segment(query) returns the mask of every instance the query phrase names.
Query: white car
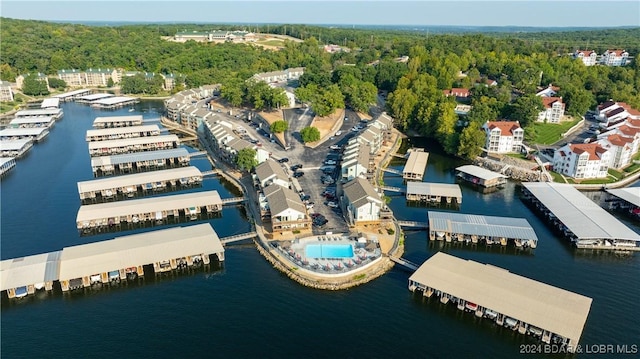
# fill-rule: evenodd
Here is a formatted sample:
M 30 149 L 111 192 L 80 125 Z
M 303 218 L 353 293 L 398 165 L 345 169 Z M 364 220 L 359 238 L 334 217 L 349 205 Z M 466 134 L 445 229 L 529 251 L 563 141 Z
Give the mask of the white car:
M 338 206 L 338 204 L 332 201 L 331 201 L 327 203 L 328 206 L 332 208 L 337 208 Z
M 335 165 L 337 162 L 334 160 L 326 160 L 324 163 L 328 165 Z
M 342 131 L 337 131 L 335 134 L 335 136 L 340 136 L 342 133 Z

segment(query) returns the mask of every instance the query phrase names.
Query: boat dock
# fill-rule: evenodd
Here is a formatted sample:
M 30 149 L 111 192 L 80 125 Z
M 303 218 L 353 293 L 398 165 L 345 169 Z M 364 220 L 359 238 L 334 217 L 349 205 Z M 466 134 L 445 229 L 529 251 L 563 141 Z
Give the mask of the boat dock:
M 124 198 L 132 198 L 139 194 L 154 193 L 158 190 L 163 190 L 169 187 L 186 186 L 196 185 L 201 183 L 203 179 L 203 175 L 197 167 L 190 166 L 186 167 L 139 173 L 94 180 L 79 182 L 77 183 L 79 196 L 81 200 L 102 201 L 116 199 L 120 196 Z
M 143 115 L 132 115 L 130 116 L 116 116 L 100 117 L 96 117 L 93 123 L 93 127 L 96 129 L 110 128 L 117 127 L 140 126 L 143 124 Z
M 33 109 L 23 110 L 16 112 L 15 117 L 17 119 L 21 118 L 38 117 L 52 117 L 56 120 L 60 120 L 64 114 L 62 109 L 56 108 L 44 108 L 40 109 Z
M 45 98 L 41 103 L 41 109 L 57 109 L 59 108 L 60 100 L 59 98 Z
M 189 166 L 191 154 L 184 148 L 177 148 L 176 149 L 140 152 L 109 156 L 91 157 L 91 164 L 94 176 L 98 177 L 107 175 L 132 173 L 183 166 Z
M 170 134 L 172 135 L 163 135 L 128 138 L 114 140 L 96 141 L 89 142 L 88 145 L 89 153 L 91 157 L 140 152 L 160 150 L 173 149 L 178 148 L 180 141 L 177 135 Z
M 15 159 L 14 157 L 0 157 L 0 177 L 4 176 L 7 172 L 14 168 L 16 164 Z
M 402 172 L 403 178 L 405 181 L 412 180 L 418 181 L 422 181 L 426 169 L 429 153 L 425 152 L 423 148 L 413 148 L 409 154 L 409 156 Z
M 413 201 L 440 204 L 444 200 L 448 205 L 454 201 L 458 204 L 462 204 L 462 194 L 459 185 L 455 184 L 433 183 L 429 183 L 413 181 L 407 182 L 406 199 L 408 201 Z
M 132 105 L 138 103 L 140 99 L 136 98 L 123 96 L 113 96 L 92 101 L 91 106 L 92 108 L 112 110 Z
M 134 279 L 145 275 L 144 266 L 152 265 L 155 274 L 187 267 L 210 264 L 210 255 L 216 255 L 220 262 L 224 261 L 224 248 L 220 239 L 210 224 L 199 224 L 191 226 L 179 227 L 119 237 L 109 240 L 68 247 L 58 251 L 19 258 L 3 260 L 0 264 L 0 291 L 7 291 L 8 298 L 19 298 L 43 289 L 51 292 L 56 281 L 60 286 L 62 291 L 66 291 Z
M 620 250 L 627 251 L 640 251 L 640 235 L 621 222 L 612 215 L 578 191 L 575 187 L 569 184 L 564 184 L 544 182 L 524 182 L 523 187 L 523 198 L 533 205 L 537 211 L 545 217 L 545 222 L 550 224 L 572 242 L 577 248 L 586 249 Z
M 136 224 L 140 222 L 162 222 L 171 217 L 175 220 L 182 217 L 195 221 L 203 211 L 210 213 L 217 213 L 221 211 L 223 203 L 217 191 L 207 191 L 131 200 L 87 205 L 81 205 L 77 215 L 76 222 L 78 230 L 87 230 L 124 224 Z
M 95 94 L 91 94 L 77 97 L 75 102 L 90 104 L 97 100 L 103 99 L 111 97 L 114 97 L 115 95 L 107 93 L 97 93 Z
M 10 121 L 9 127 L 14 128 L 51 128 L 55 123 L 54 117 L 50 116 L 36 116 L 32 117 L 24 117 L 16 118 Z
M 438 252 L 421 265 L 409 279 L 409 290 L 413 292 L 417 290 L 422 291 L 424 296 L 431 297 L 434 293 L 444 303 L 453 302 L 459 309 L 471 312 L 477 316 L 486 318 L 515 331 L 531 335 L 548 344 L 555 344 L 571 353 L 576 349 L 590 310 L 592 298 L 575 293 L 511 273 L 505 269 L 469 260 L 461 259 L 442 252 Z
M 21 157 L 32 148 L 34 142 L 30 139 L 17 139 L 19 140 L 0 141 L 0 157 L 14 157 L 19 158 Z
M 38 142 L 45 138 L 49 133 L 48 129 L 45 127 L 37 127 L 33 128 L 6 128 L 0 131 L 0 140 L 4 141 L 5 140 L 28 139 Z
M 91 89 L 80 89 L 76 90 L 52 96 L 53 98 L 57 98 L 62 102 L 68 102 L 73 101 L 79 97 L 89 95 L 93 92 L 92 91 Z
M 87 130 L 86 135 L 86 142 L 111 140 L 152 136 L 159 136 L 161 132 L 158 125 L 143 125 L 141 126 L 121 127 Z
M 457 176 L 467 181 L 487 188 L 500 186 L 505 184 L 508 177 L 499 173 L 488 170 L 478 166 L 472 165 L 464 165 L 456 168 Z
M 517 248 L 536 248 L 538 240 L 537 235 L 527 220 L 522 218 L 497 217 L 455 213 L 428 211 L 429 233 L 429 240 L 443 240 L 447 242 L 457 242 L 476 243 L 483 242 L 486 244 L 499 244 L 505 246 L 511 241 Z
M 640 188 L 636 187 L 629 187 L 631 188 L 611 189 L 606 189 L 608 196 L 607 202 L 608 201 L 610 209 L 618 209 L 626 212 L 637 220 L 640 220 Z

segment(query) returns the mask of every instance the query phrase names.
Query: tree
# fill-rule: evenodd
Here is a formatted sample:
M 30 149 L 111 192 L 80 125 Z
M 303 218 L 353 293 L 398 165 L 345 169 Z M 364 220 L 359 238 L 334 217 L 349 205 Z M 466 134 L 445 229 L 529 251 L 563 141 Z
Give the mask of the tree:
M 238 79 L 234 79 L 224 83 L 220 89 L 221 97 L 228 101 L 232 106 L 237 107 L 241 105 L 243 101 L 245 94 L 245 86 L 244 81 Z
M 457 153 L 458 156 L 467 157 L 465 158 L 473 159 L 482 153 L 482 148 L 485 143 L 485 135 L 480 126 L 480 122 L 470 122 L 468 126 L 463 129 L 461 134 L 459 138 L 459 143 Z
M 112 88 L 115 84 L 112 78 L 110 78 L 112 77 L 108 78 L 107 83 L 107 87 L 111 88 L 111 86 Z
M 27 95 L 37 96 L 50 94 L 48 89 L 45 80 L 40 80 L 36 77 L 31 75 L 25 76 L 22 88 L 23 93 Z
M 561 88 L 559 94 L 567 104 L 566 111 L 568 114 L 579 117 L 585 114 L 587 111 L 595 101 L 593 94 L 589 91 L 572 85 L 566 85 Z
M 256 157 L 256 150 L 247 147 L 240 150 L 237 155 L 235 162 L 240 169 L 243 170 L 249 171 L 258 164 Z
M 304 127 L 300 132 L 303 142 L 307 143 L 312 142 L 318 141 L 320 138 L 320 134 L 319 130 L 315 127 Z
M 49 87 L 57 89 L 65 89 L 67 86 L 66 82 L 64 80 L 56 78 L 50 78 L 48 79 L 49 85 Z
M 391 113 L 396 119 L 401 130 L 407 129 L 408 121 L 414 112 L 415 107 L 418 103 L 418 100 L 415 94 L 409 89 L 400 89 L 395 91 L 388 96 L 387 103 Z
M 514 120 L 519 121 L 521 127 L 525 128 L 530 124 L 536 121 L 539 114 L 543 109 L 543 105 L 541 97 L 531 94 L 522 96 L 515 100 L 514 104 L 511 107 L 511 118 Z
M 287 130 L 288 128 L 288 122 L 287 122 L 283 120 L 273 122 L 270 127 L 270 131 L 273 133 L 281 133 Z
M 127 76 L 122 78 L 121 83 L 121 89 L 123 93 L 133 94 L 148 93 L 149 91 L 149 85 L 145 77 L 142 73 L 138 73 L 133 76 Z

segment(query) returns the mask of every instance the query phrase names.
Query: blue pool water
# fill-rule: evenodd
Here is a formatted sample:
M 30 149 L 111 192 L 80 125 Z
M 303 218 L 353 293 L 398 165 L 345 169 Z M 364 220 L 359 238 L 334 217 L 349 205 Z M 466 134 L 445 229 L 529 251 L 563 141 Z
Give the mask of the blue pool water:
M 306 258 L 348 258 L 353 257 L 353 247 L 349 244 L 310 244 L 305 247 Z

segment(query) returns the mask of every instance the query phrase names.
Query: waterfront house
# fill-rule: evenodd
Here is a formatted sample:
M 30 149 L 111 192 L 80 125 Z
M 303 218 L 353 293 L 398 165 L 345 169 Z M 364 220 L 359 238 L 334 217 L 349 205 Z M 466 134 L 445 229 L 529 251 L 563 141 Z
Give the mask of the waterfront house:
M 379 223 L 380 219 L 380 212 L 384 206 L 384 202 L 381 198 L 381 196 L 375 189 L 371 183 L 364 178 L 358 177 L 347 183 L 343 187 L 343 195 L 342 199 L 344 208 L 346 208 L 345 214 L 349 223 L 353 225 Z
M 262 73 L 257 73 L 250 78 L 257 81 L 263 81 L 268 83 L 281 82 L 291 80 L 295 80 L 299 79 L 302 74 L 304 74 L 304 67 L 297 67 L 295 68 L 288 68 L 284 70 L 278 71 L 274 71 Z
M 596 142 L 609 151 L 610 155 L 609 167 L 618 169 L 623 168 L 630 164 L 632 158 L 640 149 L 640 120 L 632 119 L 629 118 L 620 125 L 616 126 L 605 132 L 598 135 Z
M 607 66 L 623 66 L 627 64 L 629 56 L 629 53 L 624 50 L 616 49 L 614 50 L 606 50 L 602 55 L 600 59 L 600 63 Z
M 0 81 L 0 102 L 11 102 L 14 100 L 13 91 L 11 85 L 11 83 L 6 81 Z
M 520 126 L 518 121 L 488 121 L 483 126 L 486 136 L 486 142 L 485 147 L 488 152 L 504 153 L 515 152 L 520 152 L 524 135 L 524 131 Z
M 597 58 L 597 54 L 595 51 L 587 50 L 576 50 L 573 55 L 574 59 L 580 59 L 586 67 L 587 66 L 592 66 L 596 64 Z
M 544 109 L 538 115 L 537 122 L 558 123 L 560 122 L 564 115 L 565 105 L 562 101 L 562 97 L 554 97 L 544 96 L 542 98 Z
M 369 172 L 372 168 L 369 146 L 355 142 L 346 147 L 343 156 L 341 164 L 341 176 L 343 181 L 350 181 L 357 177 L 366 177 Z
M 264 219 L 270 219 L 272 233 L 282 235 L 288 232 L 307 230 L 311 228 L 311 220 L 307 213 L 306 207 L 302 202 L 299 196 L 289 188 L 280 186 L 273 183 L 262 189 L 268 205 L 268 211 L 265 212 Z
M 254 178 L 257 179 L 261 187 L 264 188 L 273 183 L 286 188 L 289 188 L 289 181 L 288 177 L 279 163 L 271 159 L 269 159 L 255 167 L 255 174 Z
M 599 178 L 607 178 L 610 159 L 609 160 L 610 153 L 598 143 L 591 143 L 589 144 L 568 144 L 556 150 L 554 154 L 553 165 L 553 170 L 564 175 L 578 179 Z

